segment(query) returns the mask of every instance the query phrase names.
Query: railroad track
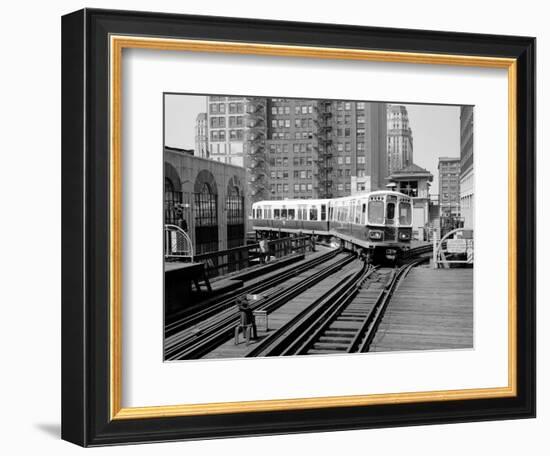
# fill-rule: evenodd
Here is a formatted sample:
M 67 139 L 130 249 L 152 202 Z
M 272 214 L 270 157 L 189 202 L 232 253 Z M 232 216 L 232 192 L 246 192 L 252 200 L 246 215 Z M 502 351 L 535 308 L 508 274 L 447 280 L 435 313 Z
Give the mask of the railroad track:
M 249 294 L 258 294 L 280 284 L 289 279 L 334 258 L 339 252 L 339 250 L 333 250 L 308 261 L 299 264 L 274 274 L 265 280 L 258 283 L 254 283 L 227 294 L 217 300 L 209 302 L 204 304 L 203 308 L 191 314 L 184 316 L 173 322 L 169 323 L 165 326 L 165 336 L 169 345 L 170 343 L 170 337 L 207 319 L 234 306 L 235 301 L 237 297 L 243 297 Z
M 374 266 L 365 266 L 351 276 L 345 277 L 335 289 L 321 297 L 288 322 L 276 332 L 265 339 L 246 354 L 247 357 L 266 356 L 283 356 L 321 354 L 356 353 L 368 351 L 371 343 L 393 293 L 401 280 L 407 275 L 411 268 L 426 259 L 420 258 L 412 261 L 400 268 L 382 268 Z
M 165 339 L 165 360 L 198 359 L 233 336 L 234 329 L 240 320 L 239 313 L 234 304 L 236 297 L 232 297 L 224 310 L 218 310 L 218 314 L 209 321 L 178 333 Z M 353 254 L 342 254 L 340 258 L 308 276 L 302 280 L 288 287 L 282 287 L 275 290 L 266 298 L 251 305 L 252 310 L 264 310 L 270 313 L 325 278 L 331 275 L 355 259 Z M 281 274 L 272 282 L 264 282 L 257 286 L 264 290 L 271 288 L 289 278 L 286 274 Z M 314 267 L 311 262 L 299 269 L 301 273 Z M 315 267 L 327 261 L 327 257 L 323 255 L 320 261 L 315 262 Z M 291 276 L 295 276 L 299 273 L 293 270 Z M 248 289 L 245 294 L 252 293 Z

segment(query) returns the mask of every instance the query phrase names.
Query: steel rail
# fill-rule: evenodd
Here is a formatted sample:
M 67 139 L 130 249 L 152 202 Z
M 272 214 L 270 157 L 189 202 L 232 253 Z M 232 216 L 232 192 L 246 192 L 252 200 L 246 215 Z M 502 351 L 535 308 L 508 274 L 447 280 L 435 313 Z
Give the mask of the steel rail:
M 179 340 L 172 346 L 165 345 L 165 360 L 188 359 L 195 359 L 202 356 L 231 337 L 235 327 L 239 321 L 239 312 L 233 307 L 229 313 L 210 325 L 193 334 L 191 334 L 183 340 Z M 284 304 L 294 297 L 335 272 L 353 260 L 353 256 L 349 255 L 311 275 L 302 281 L 288 288 L 283 289 L 267 299 L 259 302 L 252 306 L 252 310 L 265 310 L 271 312 Z
M 348 291 L 353 288 L 357 281 L 368 277 L 376 268 L 371 266 L 362 268 L 358 271 L 346 275 L 336 287 L 328 291 L 304 309 L 298 314 L 248 352 L 244 357 L 275 356 L 279 356 L 287 349 L 290 344 L 311 327 L 311 321 L 318 318 L 326 308 L 327 304 L 335 301 L 342 296 Z
M 236 292 L 230 292 L 211 304 L 199 311 L 190 315 L 183 317 L 176 321 L 166 325 L 165 330 L 165 335 L 169 344 L 170 337 L 174 336 L 177 332 L 190 327 L 212 316 L 225 310 L 229 307 L 233 305 L 237 297 L 243 297 L 249 294 L 257 294 L 279 284 L 288 279 L 333 258 L 342 251 L 338 250 L 333 250 L 310 260 L 290 267 L 279 274 L 275 274 L 270 278 L 264 281 L 239 288 Z
M 245 356 L 249 357 L 268 356 L 281 356 L 304 355 L 320 340 L 330 326 L 354 300 L 359 290 L 379 267 L 372 267 L 367 269 L 362 269 L 351 277 L 347 277 L 334 289 L 322 296 L 250 351 Z M 373 337 L 392 294 L 398 284 L 414 266 L 426 259 L 422 258 L 411 262 L 403 266 L 398 270 L 394 269 L 384 287 L 375 299 L 373 304 L 345 351 L 351 353 L 366 351 Z
M 408 274 L 412 268 L 425 261 L 427 258 L 416 259 L 405 265 L 392 275 L 389 280 L 371 312 L 359 330 L 354 341 L 354 346 L 358 347 L 357 352 L 368 352 L 377 330 L 382 320 L 393 293 Z

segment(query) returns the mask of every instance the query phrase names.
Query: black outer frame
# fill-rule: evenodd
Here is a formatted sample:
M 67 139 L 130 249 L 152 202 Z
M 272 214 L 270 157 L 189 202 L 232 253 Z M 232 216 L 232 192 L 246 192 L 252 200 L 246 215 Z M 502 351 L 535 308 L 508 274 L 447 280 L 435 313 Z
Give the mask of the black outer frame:
M 84 9 L 62 17 L 62 438 L 83 446 L 324 431 L 535 417 L 535 67 L 535 38 L 488 35 L 215 17 L 88 9 Z M 517 283 L 518 295 L 517 350 L 518 396 L 511 398 L 468 400 L 268 412 L 251 412 L 204 416 L 122 420 L 110 421 L 109 390 L 109 49 L 109 34 L 145 35 L 149 36 L 313 46 L 517 58 L 517 96 L 517 221 Z

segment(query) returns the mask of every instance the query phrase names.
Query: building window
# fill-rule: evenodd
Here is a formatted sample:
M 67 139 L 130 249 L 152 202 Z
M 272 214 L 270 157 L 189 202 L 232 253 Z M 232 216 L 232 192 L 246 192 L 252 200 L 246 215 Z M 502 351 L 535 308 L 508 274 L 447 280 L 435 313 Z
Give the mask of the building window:
M 358 156 L 357 159 L 357 164 L 365 164 L 365 157 L 363 156 Z
M 229 135 L 230 133 L 230 140 L 233 141 L 239 141 L 243 139 L 243 130 L 230 130 Z
M 225 117 L 211 117 L 211 121 L 210 123 L 212 128 L 225 128 Z
M 244 123 L 244 117 L 242 116 L 231 116 L 229 119 L 229 127 L 243 127 Z
M 232 187 L 226 199 L 227 225 L 236 225 L 244 223 L 243 197 L 240 196 L 239 189 L 236 187 Z
M 200 193 L 195 193 L 195 226 L 199 227 L 202 226 L 217 226 L 217 212 L 216 195 L 212 193 L 210 186 L 205 182 Z
M 244 107 L 243 103 L 229 103 L 229 113 L 232 114 L 239 113 L 243 113 L 244 111 Z

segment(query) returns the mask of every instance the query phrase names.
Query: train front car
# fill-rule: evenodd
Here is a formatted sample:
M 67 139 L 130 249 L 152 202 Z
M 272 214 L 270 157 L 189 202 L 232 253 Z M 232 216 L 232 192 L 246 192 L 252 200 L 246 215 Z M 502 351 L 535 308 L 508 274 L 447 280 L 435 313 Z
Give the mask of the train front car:
M 378 191 L 367 195 L 367 217 L 364 234 L 368 244 L 368 253 L 377 261 L 384 259 L 394 262 L 402 251 L 410 248 L 412 233 L 412 203 L 410 197 L 402 193 L 385 191 Z

